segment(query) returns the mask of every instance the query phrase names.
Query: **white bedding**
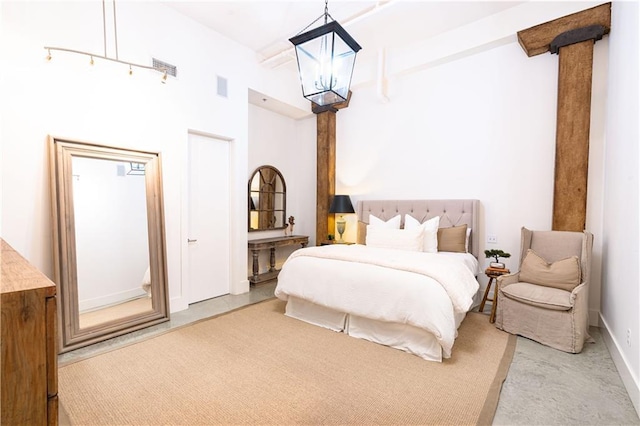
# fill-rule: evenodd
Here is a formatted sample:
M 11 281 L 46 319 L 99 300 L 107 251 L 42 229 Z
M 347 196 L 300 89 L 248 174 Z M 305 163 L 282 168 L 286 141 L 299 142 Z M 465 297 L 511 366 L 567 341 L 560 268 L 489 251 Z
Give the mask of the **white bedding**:
M 285 263 L 279 275 L 275 295 L 282 300 L 300 299 L 329 310 L 375 321 L 404 325 L 426 331 L 433 335 L 442 350 L 442 357 L 451 357 L 451 351 L 460 320 L 471 307 L 479 286 L 475 278 L 478 262 L 459 260 L 461 256 L 438 253 L 429 253 L 367 247 L 362 245 L 332 245 L 300 249 L 293 253 Z

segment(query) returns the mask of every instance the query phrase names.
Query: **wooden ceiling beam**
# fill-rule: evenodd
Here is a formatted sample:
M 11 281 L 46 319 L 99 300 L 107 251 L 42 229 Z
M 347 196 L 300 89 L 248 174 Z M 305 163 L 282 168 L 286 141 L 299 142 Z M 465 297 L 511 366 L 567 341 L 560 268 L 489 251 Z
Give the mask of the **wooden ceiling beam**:
M 519 43 L 529 57 L 535 56 L 550 51 L 551 42 L 559 35 L 568 31 L 600 24 L 605 29 L 604 34 L 609 34 L 611 23 L 611 3 L 606 3 L 601 5 L 547 22 L 518 32 L 517 35 Z

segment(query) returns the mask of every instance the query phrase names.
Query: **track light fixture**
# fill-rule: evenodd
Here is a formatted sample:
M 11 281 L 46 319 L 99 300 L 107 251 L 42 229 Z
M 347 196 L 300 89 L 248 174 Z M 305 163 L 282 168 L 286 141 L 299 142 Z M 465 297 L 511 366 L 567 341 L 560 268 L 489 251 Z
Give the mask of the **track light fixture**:
M 119 59 L 118 54 L 118 50 L 116 24 L 116 7 L 115 0 L 113 0 L 113 18 L 115 50 L 115 58 L 107 56 L 106 29 L 105 0 L 102 0 L 103 28 L 104 56 L 93 53 L 71 49 L 58 47 L 48 46 L 43 47 L 47 50 L 46 60 L 49 61 L 52 59 L 51 51 L 56 51 L 65 52 L 83 55 L 90 57 L 90 65 L 94 65 L 94 58 L 97 58 L 127 65 L 129 66 L 129 75 L 133 75 L 133 67 L 138 68 L 152 70 L 163 73 L 162 83 L 166 83 L 167 73 L 166 68 L 161 68 L 124 61 Z

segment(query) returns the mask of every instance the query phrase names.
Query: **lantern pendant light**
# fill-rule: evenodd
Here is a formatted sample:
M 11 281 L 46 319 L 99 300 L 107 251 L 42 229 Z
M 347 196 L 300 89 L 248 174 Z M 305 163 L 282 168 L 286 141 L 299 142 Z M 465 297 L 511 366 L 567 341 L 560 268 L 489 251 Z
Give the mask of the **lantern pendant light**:
M 304 31 L 314 24 L 320 19 L 324 17 L 324 25 L 292 37 L 289 41 L 295 46 L 299 73 L 303 94 L 305 98 L 320 106 L 330 105 L 343 102 L 347 100 L 357 53 L 362 47 L 350 36 L 342 26 L 328 14 L 328 0 L 325 0 L 325 13 L 304 29 Z

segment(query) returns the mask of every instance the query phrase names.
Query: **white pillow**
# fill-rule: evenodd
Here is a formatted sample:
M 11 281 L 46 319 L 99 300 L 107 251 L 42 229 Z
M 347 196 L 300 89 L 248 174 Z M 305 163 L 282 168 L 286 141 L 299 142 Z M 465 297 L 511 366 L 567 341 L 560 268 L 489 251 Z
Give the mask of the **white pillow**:
M 423 244 L 422 251 L 430 253 L 437 253 L 438 251 L 437 231 L 438 231 L 440 217 L 438 216 L 428 220 L 421 224 L 420 224 L 418 220 L 409 215 L 405 215 L 405 222 L 404 229 L 408 230 L 420 228 L 424 229 L 423 238 Z
M 423 228 L 418 228 L 410 230 L 396 229 L 374 227 L 367 230 L 366 245 L 372 247 L 394 249 L 412 251 L 422 251 L 423 243 Z
M 399 214 L 385 222 L 382 220 L 371 214 L 369 216 L 369 224 L 367 227 L 368 229 L 374 227 L 380 228 L 395 229 L 400 229 L 401 217 Z

